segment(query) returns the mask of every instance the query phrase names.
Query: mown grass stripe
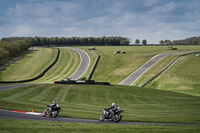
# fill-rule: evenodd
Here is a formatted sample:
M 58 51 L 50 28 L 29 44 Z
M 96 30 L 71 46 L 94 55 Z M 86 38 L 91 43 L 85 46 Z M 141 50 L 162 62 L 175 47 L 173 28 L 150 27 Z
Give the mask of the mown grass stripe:
M 46 89 L 43 89 L 43 91 L 35 96 L 36 97 L 31 98 L 31 100 L 29 101 L 39 102 L 43 101 L 51 92 L 53 88 L 54 90 L 55 86 L 52 86 L 47 88 L 44 86 L 42 86 Z
M 63 103 L 65 100 L 67 96 L 68 92 L 70 88 L 62 87 L 58 93 L 57 94 L 55 98 L 55 100 L 61 103 Z
M 63 79 L 63 77 L 69 76 L 68 77 L 75 71 L 78 66 L 79 63 L 77 62 L 80 62 L 80 57 L 79 59 L 78 53 L 75 52 L 75 51 L 64 48 L 60 48 L 61 51 L 59 60 L 58 61 L 42 78 L 37 80 L 38 81 L 33 81 L 35 82 L 52 83 L 54 81 L 58 81 Z
M 7 100 L 6 99 L 12 100 L 16 100 L 20 98 L 33 92 L 34 91 L 36 90 L 33 88 L 26 88 L 26 89 L 22 91 L 19 93 L 9 96 L 3 99 Z

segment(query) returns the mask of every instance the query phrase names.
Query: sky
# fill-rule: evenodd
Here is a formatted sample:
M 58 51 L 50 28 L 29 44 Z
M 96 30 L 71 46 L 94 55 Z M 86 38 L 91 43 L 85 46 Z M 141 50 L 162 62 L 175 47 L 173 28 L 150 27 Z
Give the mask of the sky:
M 148 44 L 158 44 L 160 40 L 175 40 L 184 39 L 189 37 L 200 36 L 200 0 L 0 0 L 0 38 L 7 37 L 33 37 L 37 36 L 44 37 L 91 37 L 114 36 L 120 36 L 130 38 L 132 43 L 135 43 L 136 38 L 137 39 L 141 40 L 146 39 Z

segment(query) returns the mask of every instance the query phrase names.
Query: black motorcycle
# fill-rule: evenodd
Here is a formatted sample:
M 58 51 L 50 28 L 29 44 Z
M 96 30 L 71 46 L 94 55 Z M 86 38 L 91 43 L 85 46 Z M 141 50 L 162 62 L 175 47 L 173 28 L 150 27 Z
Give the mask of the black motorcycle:
M 106 119 L 111 121 L 118 122 L 122 119 L 123 115 L 119 114 L 123 112 L 124 111 L 119 109 L 115 111 L 111 111 L 110 109 L 105 109 L 104 108 L 103 113 L 99 118 L 99 121 L 102 122 Z
M 47 108 L 42 114 L 43 117 L 50 116 L 54 117 L 54 118 L 58 116 L 59 112 L 61 111 L 61 107 L 49 105 L 47 105 Z

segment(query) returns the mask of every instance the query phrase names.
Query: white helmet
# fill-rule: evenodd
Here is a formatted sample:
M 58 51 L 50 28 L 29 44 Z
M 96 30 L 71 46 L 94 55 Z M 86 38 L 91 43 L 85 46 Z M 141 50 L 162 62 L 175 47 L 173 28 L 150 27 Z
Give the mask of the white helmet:
M 53 101 L 53 105 L 56 105 L 56 101 Z
M 114 103 L 112 103 L 112 107 L 113 107 L 117 104 Z

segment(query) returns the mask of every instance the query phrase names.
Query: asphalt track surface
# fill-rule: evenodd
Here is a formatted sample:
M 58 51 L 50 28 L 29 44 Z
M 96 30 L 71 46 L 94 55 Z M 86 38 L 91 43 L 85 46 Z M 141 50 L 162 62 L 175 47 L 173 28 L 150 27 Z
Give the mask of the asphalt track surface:
M 12 119 L 29 120 L 45 121 L 49 121 L 66 122 L 76 122 L 87 123 L 91 123 L 108 124 L 126 124 L 149 125 L 173 125 L 186 126 L 184 125 L 200 126 L 200 124 L 190 124 L 174 123 L 157 123 L 141 122 L 123 122 L 125 121 L 115 122 L 109 121 L 99 122 L 99 120 L 94 120 L 82 119 L 78 119 L 62 117 L 53 118 L 48 116 L 47 117 L 43 117 L 38 115 L 33 115 L 20 113 L 16 112 L 12 112 L 4 110 L 0 110 L 0 118 L 8 119 Z
M 134 72 L 121 82 L 120 81 L 119 85 L 129 85 L 129 86 L 131 85 L 141 76 L 148 70 L 158 62 L 165 57 L 169 55 L 182 54 L 187 53 L 185 52 L 178 52 L 174 53 L 168 53 L 160 54 L 155 56 L 150 60 Z
M 79 53 L 81 60 L 81 62 L 78 68 L 75 72 L 75 73 L 72 74 L 69 78 L 72 80 L 76 80 L 80 78 L 81 78 L 81 77 L 87 70 L 90 64 L 90 58 L 88 54 L 84 51 L 80 49 L 76 48 L 64 47 L 65 48 L 71 49 Z

